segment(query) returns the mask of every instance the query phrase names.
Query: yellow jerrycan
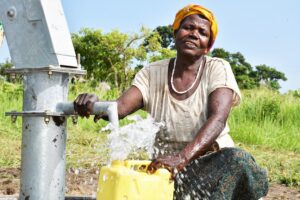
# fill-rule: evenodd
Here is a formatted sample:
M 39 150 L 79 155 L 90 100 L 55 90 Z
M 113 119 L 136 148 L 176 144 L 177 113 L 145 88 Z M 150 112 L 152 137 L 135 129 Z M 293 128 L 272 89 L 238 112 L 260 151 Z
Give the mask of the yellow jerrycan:
M 111 166 L 105 166 L 101 168 L 100 173 L 98 185 L 97 196 L 97 200 L 173 200 L 174 182 L 169 180 L 171 175 L 169 171 L 165 169 L 159 169 L 153 174 L 147 174 L 146 171 L 147 167 L 152 161 L 141 161 L 133 160 L 119 161 L 117 160 L 112 162 Z

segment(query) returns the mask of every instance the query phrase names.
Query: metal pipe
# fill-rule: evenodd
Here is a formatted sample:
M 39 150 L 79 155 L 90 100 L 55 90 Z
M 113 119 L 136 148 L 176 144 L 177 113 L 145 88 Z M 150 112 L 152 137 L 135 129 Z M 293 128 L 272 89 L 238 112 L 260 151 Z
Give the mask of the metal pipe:
M 104 101 L 100 102 L 96 102 L 93 107 L 93 109 L 91 115 L 96 115 L 103 114 L 103 113 L 107 114 L 110 122 L 113 126 L 113 128 L 118 128 L 119 126 L 118 111 L 117 106 L 117 102 L 113 101 Z M 73 102 L 60 102 L 62 103 L 58 103 L 56 107 L 56 112 L 61 112 L 65 115 L 76 115 L 77 113 L 75 112 Z
M 35 200 L 41 200 L 64 199 L 65 177 L 66 143 L 67 127 L 67 119 L 58 126 L 54 121 L 52 117 L 48 116 L 31 116 L 23 115 L 22 131 L 23 133 L 22 137 L 21 174 L 21 179 L 19 199 L 24 200 L 30 199 Z M 55 110 L 57 103 L 60 102 L 67 101 L 69 75 L 64 73 L 53 73 L 52 75 L 42 72 L 35 72 L 24 75 L 23 111 L 48 110 Z
M 65 199 L 64 195 L 65 181 L 65 157 L 67 128 L 67 120 L 64 119 L 68 116 L 67 110 L 74 114 L 73 103 L 67 103 L 61 107 L 56 104 L 67 101 L 68 91 L 69 75 L 74 74 L 78 75 L 85 74 L 85 71 L 80 69 L 80 64 L 76 62 L 76 58 L 74 49 L 60 0 L 28 0 L 24 1 L 12 0 L 0 1 L 0 20 L 4 25 L 7 41 L 11 56 L 15 69 L 10 69 L 10 74 L 22 74 L 24 78 L 23 112 L 10 112 L 14 121 L 17 116 L 23 116 L 22 133 L 21 179 L 19 200 L 60 200 Z M 118 121 L 117 106 L 115 102 L 105 103 L 100 103 L 95 106 L 93 113 L 99 114 L 105 111 L 114 127 L 118 127 Z M 62 108 L 59 113 L 55 112 L 58 108 Z M 22 34 L 18 34 L 21 30 Z

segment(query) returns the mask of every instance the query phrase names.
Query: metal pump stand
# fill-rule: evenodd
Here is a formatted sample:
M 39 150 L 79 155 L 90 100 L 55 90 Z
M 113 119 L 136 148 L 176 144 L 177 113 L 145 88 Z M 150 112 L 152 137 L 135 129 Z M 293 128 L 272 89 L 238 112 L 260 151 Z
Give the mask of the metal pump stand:
M 80 64 L 77 63 L 73 46 L 60 0 L 6 0 L 0 2 L 0 19 L 3 23 L 11 58 L 15 68 L 8 70 L 8 73 L 22 75 L 24 91 L 23 96 L 23 112 L 17 112 L 14 111 L 5 113 L 15 121 L 18 116 L 22 116 L 23 120 L 22 126 L 21 169 L 21 180 L 19 198 L 21 200 L 57 200 L 64 199 L 66 154 L 65 155 L 67 130 L 66 131 L 67 122 L 66 117 L 73 116 L 76 122 L 73 104 L 67 101 L 68 91 L 68 87 L 70 75 L 84 75 L 86 72 L 80 69 Z M 112 124 L 117 127 L 118 123 L 117 105 L 116 102 L 100 102 L 95 104 L 92 114 L 99 114 L 103 112 L 107 113 Z

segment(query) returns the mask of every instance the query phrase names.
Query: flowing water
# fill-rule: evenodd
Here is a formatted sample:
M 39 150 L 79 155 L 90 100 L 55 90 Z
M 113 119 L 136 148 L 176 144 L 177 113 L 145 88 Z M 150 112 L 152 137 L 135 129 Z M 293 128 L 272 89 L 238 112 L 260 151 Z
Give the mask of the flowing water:
M 135 122 L 122 127 L 118 129 L 112 129 L 110 124 L 101 131 L 109 129 L 112 131 L 108 136 L 108 147 L 110 152 L 109 161 L 118 160 L 124 160 L 128 158 L 129 154 L 136 152 L 140 152 L 142 149 L 146 153 L 149 158 L 151 157 L 154 151 L 153 145 L 155 140 L 156 133 L 165 125 L 162 123 L 156 123 L 153 118 L 148 115 L 146 119 L 144 119 L 137 115 L 129 116 L 129 119 L 135 121 Z
M 149 158 L 151 158 L 154 152 L 154 145 L 156 134 L 161 128 L 165 128 L 164 123 L 158 123 L 154 122 L 154 119 L 149 116 L 145 119 L 142 119 L 139 115 L 135 115 L 128 118 L 135 122 L 117 129 L 113 129 L 110 124 L 106 127 L 100 131 L 111 130 L 111 132 L 108 136 L 107 146 L 109 150 L 109 164 L 114 160 L 126 160 L 131 153 L 136 152 L 140 152 L 141 149 L 145 150 Z M 185 195 L 181 195 L 181 199 L 185 200 L 210 199 L 210 193 L 204 188 L 208 187 L 200 180 L 195 180 L 196 174 L 191 173 L 191 177 L 186 177 L 188 176 L 181 173 L 179 173 L 176 178 L 177 186 L 177 191 L 174 193 L 181 193 L 185 191 L 185 181 L 194 179 L 195 185 L 194 190 L 190 191 L 190 193 Z M 197 163 L 197 160 L 193 161 Z

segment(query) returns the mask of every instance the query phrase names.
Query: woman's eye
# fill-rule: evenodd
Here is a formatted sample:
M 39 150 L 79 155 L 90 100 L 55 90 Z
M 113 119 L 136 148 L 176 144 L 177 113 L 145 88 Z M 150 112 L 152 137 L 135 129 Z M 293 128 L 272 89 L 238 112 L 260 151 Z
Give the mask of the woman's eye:
M 199 33 L 204 36 L 208 36 L 208 33 L 204 30 L 199 30 Z
M 183 26 L 183 28 L 187 30 L 191 30 L 195 27 L 188 25 Z

